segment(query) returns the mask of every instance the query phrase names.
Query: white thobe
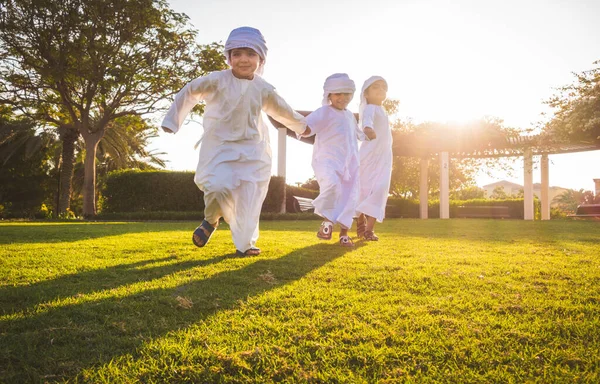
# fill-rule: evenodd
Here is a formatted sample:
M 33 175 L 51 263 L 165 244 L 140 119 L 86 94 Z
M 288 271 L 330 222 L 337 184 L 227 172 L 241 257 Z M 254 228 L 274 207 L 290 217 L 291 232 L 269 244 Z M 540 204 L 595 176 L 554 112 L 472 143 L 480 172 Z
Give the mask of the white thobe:
M 243 252 L 254 246 L 259 235 L 259 220 L 261 208 L 266 195 L 270 178 L 272 157 L 268 129 L 263 120 L 261 110 L 297 133 L 302 133 L 306 126 L 304 117 L 297 113 L 278 95 L 273 86 L 256 74 L 252 80 L 237 79 L 229 69 L 195 79 L 183 87 L 175 97 L 174 101 L 162 123 L 166 127 L 177 133 L 188 113 L 197 103 L 204 100 L 206 104 L 203 120 L 204 132 L 201 142 L 195 182 L 204 193 L 205 211 L 205 219 L 211 223 L 216 222 L 221 216 L 230 225 L 233 241 L 237 249 Z
M 376 132 L 376 139 L 370 141 L 366 141 L 361 144 L 359 152 L 360 156 L 360 191 L 357 209 L 357 214 L 363 213 L 367 215 L 375 218 L 378 222 L 382 222 L 385 216 L 385 209 L 389 193 L 393 159 L 392 150 L 392 136 L 387 115 L 382 107 L 377 105 L 368 104 L 365 108 L 361 117 L 361 128 L 370 127 Z
M 320 108 L 307 116 L 306 123 L 311 129 L 311 135 L 316 134 L 313 152 L 312 165 L 320 190 L 318 197 L 313 202 L 315 213 L 334 223 L 338 223 L 346 228 L 350 228 L 354 217 L 358 195 L 358 174 L 359 166 L 357 137 L 360 133 L 353 113 L 347 110 L 339 110 L 329 105 Z

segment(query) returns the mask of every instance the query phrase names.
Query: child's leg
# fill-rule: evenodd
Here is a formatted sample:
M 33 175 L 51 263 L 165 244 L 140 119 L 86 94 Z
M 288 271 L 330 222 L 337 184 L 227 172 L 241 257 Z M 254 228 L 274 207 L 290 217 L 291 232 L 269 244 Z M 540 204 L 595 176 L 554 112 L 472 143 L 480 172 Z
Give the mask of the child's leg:
M 364 235 L 366 229 L 366 225 L 367 221 L 366 216 L 362 213 L 358 216 L 357 221 L 357 237 L 361 239 Z
M 232 234 L 233 241 L 237 250 L 241 253 L 249 255 L 259 254 L 260 250 L 255 247 L 259 234 L 259 221 L 262 205 L 266 196 L 268 186 L 268 182 L 261 182 L 257 183 L 245 181 L 241 181 L 240 185 L 232 191 L 233 214 L 229 222 Z
M 205 217 L 201 224 L 194 230 L 192 240 L 195 245 L 199 247 L 205 246 L 208 242 L 219 223 L 219 219 L 223 215 L 217 198 L 218 193 L 204 193 L 205 208 L 204 213 Z
M 372 231 L 374 230 L 374 226 L 376 222 L 376 221 L 375 217 L 370 216 L 366 216 L 366 231 Z
M 379 239 L 377 235 L 375 235 L 374 230 L 374 226 L 376 221 L 375 217 L 369 216 L 365 216 L 367 217 L 366 224 L 366 229 L 364 233 L 364 236 L 365 240 L 374 241 L 378 241 Z

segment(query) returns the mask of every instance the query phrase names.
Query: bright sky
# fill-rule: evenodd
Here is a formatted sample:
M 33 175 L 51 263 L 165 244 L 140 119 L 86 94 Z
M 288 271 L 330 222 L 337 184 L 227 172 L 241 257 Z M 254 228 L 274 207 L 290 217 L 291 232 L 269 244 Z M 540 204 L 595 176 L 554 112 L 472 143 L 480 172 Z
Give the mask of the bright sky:
M 401 100 L 398 117 L 415 121 L 462 121 L 488 115 L 502 118 L 509 127 L 529 128 L 542 119 L 541 113 L 549 109 L 542 103 L 554 93 L 554 88 L 574 82 L 572 73 L 592 69 L 594 60 L 600 60 L 600 23 L 596 22 L 600 11 L 600 0 L 508 0 L 498 1 L 476 0 L 359 0 L 250 1 L 228 0 L 193 2 L 186 0 L 169 0 L 173 10 L 187 14 L 198 31 L 200 43 L 224 42 L 232 28 L 246 25 L 261 29 L 269 49 L 264 76 L 294 109 L 313 110 L 320 106 L 323 81 L 332 73 L 347 72 L 359 89 L 365 79 L 376 74 L 388 79 L 389 88 L 388 97 Z M 550 156 L 550 185 L 568 188 L 594 190 L 593 178 L 600 178 L 600 150 L 586 153 Z M 196 123 L 189 123 L 175 136 L 162 133 L 154 143 L 156 150 L 167 152 L 168 168 L 175 170 L 195 170 L 198 155 L 193 146 L 201 134 Z M 288 139 L 287 182 L 292 184 L 312 177 L 311 146 Z M 505 179 L 523 185 L 522 164 L 521 160 L 515 164 L 515 177 L 497 173 L 492 179 L 481 172 L 477 179 L 478 186 Z M 273 128 L 271 138 L 274 157 L 273 173 L 277 172 L 277 131 Z M 349 105 L 354 112 L 358 111 L 358 96 Z M 538 168 L 534 173 L 534 182 L 541 181 Z

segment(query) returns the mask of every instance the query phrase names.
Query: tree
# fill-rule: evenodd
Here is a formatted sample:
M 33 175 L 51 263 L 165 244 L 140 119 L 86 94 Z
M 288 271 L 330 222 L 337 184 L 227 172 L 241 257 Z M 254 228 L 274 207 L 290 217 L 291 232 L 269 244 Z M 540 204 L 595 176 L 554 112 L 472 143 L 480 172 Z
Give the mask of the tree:
M 484 150 L 490 148 L 491 142 L 504 143 L 507 135 L 516 134 L 517 130 L 509 127 L 505 127 L 501 119 L 490 117 L 485 117 L 478 120 L 464 123 L 447 123 L 427 122 L 419 124 L 414 124 L 410 121 L 397 120 L 392 124 L 395 148 L 402 148 L 402 152 L 412 153 L 414 156 L 395 156 L 392 174 L 392 183 L 390 192 L 394 195 L 409 198 L 417 198 L 420 181 L 420 159 L 416 156 L 425 156 L 429 161 L 428 175 L 429 179 L 429 188 L 428 195 L 433 196 L 439 193 L 439 180 L 440 176 L 439 157 L 431 154 L 439 153 L 444 150 L 458 155 L 465 153 L 464 157 L 453 157 L 450 162 L 449 179 L 451 193 L 474 186 L 475 173 L 484 166 L 490 171 L 494 169 L 510 170 L 510 162 L 497 157 L 483 158 L 470 158 L 468 153 L 474 149 Z
M 575 213 L 578 205 L 583 204 L 600 204 L 600 196 L 594 196 L 594 192 L 581 189 L 579 191 L 568 189 L 555 197 L 553 200 L 553 203 L 557 204 L 559 209 L 565 212 L 570 213 Z
M 491 199 L 505 199 L 509 197 L 504 188 L 505 187 L 500 186 L 496 186 L 498 187 L 495 187 L 490 196 Z
M 451 199 L 460 200 L 481 199 L 485 198 L 485 190 L 476 186 L 468 186 L 453 192 L 450 197 Z
M 544 128 L 544 133 L 561 140 L 581 142 L 588 142 L 600 144 L 600 60 L 592 63 L 598 67 L 575 75 L 576 83 L 558 88 L 559 92 L 546 102 L 554 111 L 554 115 Z
M 104 138 L 108 130 L 118 129 L 119 125 L 111 124 L 117 119 L 129 116 L 146 116 L 167 107 L 162 101 L 176 92 L 188 81 L 210 71 L 225 68 L 224 59 L 219 44 L 202 45 L 196 44 L 196 32 L 190 28 L 187 16 L 171 11 L 166 0 L 134 0 L 118 2 L 107 2 L 100 0 L 71 0 L 57 1 L 7 0 L 0 5 L 2 13 L 0 23 L 0 102 L 12 105 L 41 124 L 56 129 L 63 140 L 74 143 L 79 135 L 83 138 L 85 149 L 85 165 L 83 213 L 87 216 L 95 214 L 96 154 L 100 140 Z M 63 165 L 72 160 L 63 157 Z M 201 112 L 201 106 L 195 110 Z
M 41 207 L 44 202 L 48 203 L 49 190 L 52 186 L 52 181 L 50 175 L 51 164 L 50 160 L 54 138 L 46 132 L 36 132 L 35 125 L 26 118 L 14 116 L 9 108 L 0 106 L 0 217 L 31 217 L 40 212 Z

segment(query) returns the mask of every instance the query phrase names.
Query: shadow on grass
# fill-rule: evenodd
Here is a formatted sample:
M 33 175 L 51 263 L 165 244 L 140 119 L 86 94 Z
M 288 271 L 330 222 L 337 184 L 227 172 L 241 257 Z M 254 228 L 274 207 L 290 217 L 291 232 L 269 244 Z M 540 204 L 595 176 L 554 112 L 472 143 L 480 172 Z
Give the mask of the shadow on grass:
M 164 223 L 152 222 L 120 223 L 93 223 L 39 223 L 17 224 L 4 225 L 0 226 L 0 244 L 27 243 L 49 243 L 72 242 L 83 240 L 134 233 L 171 231 L 189 229 L 191 238 L 191 233 L 196 224 L 192 222 L 177 223 L 169 222 Z
M 116 356 L 135 352 L 143 343 L 199 322 L 220 311 L 235 308 L 241 301 L 300 279 L 308 273 L 343 255 L 350 250 L 330 244 L 318 244 L 294 251 L 277 259 L 260 259 L 239 269 L 222 272 L 203 280 L 198 280 L 172 288 L 149 289 L 126 297 L 115 297 L 49 309 L 45 312 L 28 317 L 8 320 L 0 322 L 0 381 L 20 382 L 73 379 L 83 368 L 103 365 Z M 266 280 L 260 277 L 268 272 L 275 280 Z
M 37 305 L 51 302 L 58 299 L 72 297 L 79 295 L 88 294 L 96 291 L 109 290 L 124 285 L 160 278 L 169 274 L 196 267 L 209 265 L 223 260 L 225 256 L 216 257 L 206 260 L 190 260 L 170 263 L 165 265 L 146 267 L 147 264 L 162 263 L 178 260 L 174 255 L 166 258 L 145 260 L 133 263 L 116 265 L 112 267 L 91 270 L 79 273 L 65 275 L 58 278 L 24 286 L 6 286 L 0 287 L 0 315 L 7 315 L 23 311 L 33 311 Z

